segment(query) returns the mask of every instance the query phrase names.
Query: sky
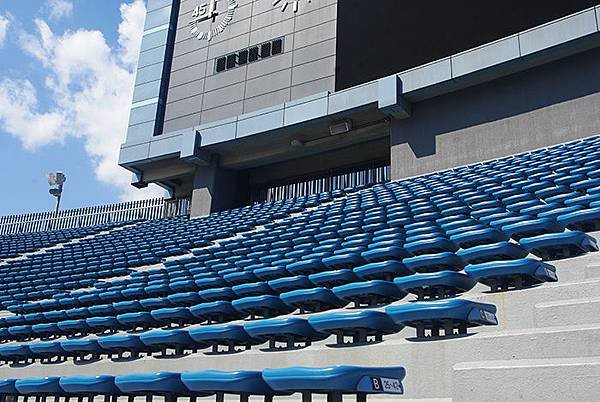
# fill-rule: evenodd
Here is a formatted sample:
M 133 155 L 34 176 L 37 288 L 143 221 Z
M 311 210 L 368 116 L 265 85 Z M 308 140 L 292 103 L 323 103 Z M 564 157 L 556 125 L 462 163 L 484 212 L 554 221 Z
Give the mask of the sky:
M 118 202 L 165 195 L 158 187 L 153 186 L 141 191 L 131 186 L 131 173 L 117 165 L 119 148 L 125 137 L 145 14 L 145 0 L 0 0 L 0 216 L 51 210 L 56 200 L 48 193 L 47 172 L 63 171 L 67 177 L 60 209 Z

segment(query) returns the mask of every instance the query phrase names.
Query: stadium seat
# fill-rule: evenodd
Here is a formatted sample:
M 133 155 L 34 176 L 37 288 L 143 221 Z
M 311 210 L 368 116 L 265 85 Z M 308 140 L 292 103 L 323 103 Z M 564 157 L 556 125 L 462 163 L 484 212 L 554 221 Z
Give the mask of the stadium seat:
M 183 355 L 186 350 L 190 350 L 193 354 L 199 349 L 207 347 L 207 345 L 195 342 L 186 330 L 176 329 L 169 330 L 156 330 L 145 332 L 139 335 L 139 340 L 150 349 L 146 351 L 151 353 L 156 350 L 159 350 L 163 356 L 168 356 L 168 350 L 174 350 L 175 355 Z
M 260 296 L 255 296 L 234 300 L 232 303 L 233 308 L 245 316 L 249 316 L 251 319 L 275 317 L 279 315 L 287 314 L 293 311 L 294 309 L 283 302 L 278 296 L 270 295 L 264 295 Z
M 391 261 L 376 262 L 367 264 L 353 269 L 353 271 L 356 275 L 365 280 L 371 280 L 378 279 L 390 281 L 396 277 L 410 275 L 414 273 L 400 261 L 391 260 Z
M 350 338 L 348 344 L 363 344 L 372 341 L 378 342 L 383 340 L 383 336 L 387 334 L 395 333 L 401 330 L 402 326 L 395 323 L 383 312 L 371 310 L 358 310 L 356 311 L 347 311 L 328 313 L 312 316 L 308 320 L 310 325 L 319 332 L 331 334 L 336 336 L 336 344 L 341 345 L 346 344 L 346 338 Z
M 373 280 L 371 281 L 350 283 L 345 285 L 338 286 L 332 289 L 334 294 L 340 299 L 354 303 L 355 308 L 364 307 L 370 307 L 393 302 L 401 299 L 405 297 L 406 293 L 390 282 L 379 280 Z
M 399 325 L 412 327 L 416 328 L 417 338 L 425 338 L 428 330 L 431 337 L 437 337 L 441 335 L 440 329 L 444 329 L 444 336 L 454 336 L 457 329 L 459 334 L 466 334 L 468 327 L 483 325 L 497 325 L 496 310 L 495 305 L 474 302 L 460 299 L 448 299 L 435 301 L 422 301 L 394 306 L 387 307 L 386 312 L 391 319 Z
M 102 352 L 102 349 L 97 339 L 70 339 L 59 342 L 59 346 L 62 351 L 62 353 L 54 348 L 55 354 L 59 356 L 63 354 L 66 359 L 67 355 L 75 360 L 84 360 L 86 356 L 91 355 L 92 360 L 99 359 Z M 32 344 L 30 348 L 34 347 Z M 39 352 L 35 353 L 39 355 Z
M 130 357 L 137 358 L 141 353 L 148 349 L 147 348 L 136 335 L 111 335 L 109 336 L 99 337 L 97 340 L 100 347 L 102 355 L 107 355 L 109 358 L 115 356 L 119 358 L 123 358 L 125 353 L 129 353 Z
M 394 279 L 394 283 L 401 291 L 414 294 L 416 295 L 418 300 L 440 299 L 454 297 L 470 290 L 474 287 L 477 281 L 462 273 L 454 271 L 439 271 L 441 272 L 426 273 L 396 278 Z
M 200 344 L 211 345 L 213 353 L 232 353 L 239 351 L 237 347 L 241 347 L 246 350 L 250 349 L 252 345 L 261 344 L 260 340 L 255 339 L 246 332 L 243 326 L 235 324 L 223 324 L 219 325 L 212 325 L 197 327 L 190 330 L 189 334 L 192 339 Z M 218 346 L 224 346 L 227 348 L 222 352 Z
M 332 366 L 333 367 L 318 368 L 298 367 L 278 369 L 264 369 L 263 374 L 263 379 L 274 391 L 294 393 L 292 392 L 301 392 L 303 402 L 312 402 L 312 394 L 326 394 L 328 402 L 342 402 L 343 394 L 351 394 L 356 396 L 358 402 L 366 402 L 368 394 L 403 394 L 402 381 L 406 375 L 403 367 L 388 367 L 384 368 L 370 367 Z
M 152 395 L 156 395 L 171 398 L 178 396 L 185 396 L 189 394 L 189 390 L 184 385 L 181 381 L 179 373 L 163 372 L 158 373 L 144 373 L 120 375 L 115 377 L 115 384 L 122 394 L 129 395 L 139 395 L 143 396 Z
M 531 253 L 547 261 L 569 258 L 590 252 L 598 251 L 598 246 L 596 240 L 592 237 L 582 232 L 576 231 L 568 231 L 566 232 L 547 234 L 531 237 L 523 238 L 519 241 L 520 245 Z
M 461 259 L 456 253 L 448 252 L 440 252 L 442 253 L 427 254 L 423 254 L 412 257 L 405 258 L 402 262 L 410 271 L 420 273 L 437 272 L 447 270 L 461 271 L 466 266 L 466 262 Z
M 289 306 L 291 310 L 299 309 L 301 314 L 318 312 L 343 307 L 348 303 L 338 297 L 331 289 L 320 287 L 317 288 L 296 290 L 280 294 L 280 298 L 282 302 Z
M 250 396 L 260 395 L 265 397 L 265 401 L 272 401 L 273 395 L 283 393 L 274 391 L 265 381 L 260 371 L 242 371 L 228 372 L 209 370 L 210 371 L 190 372 L 181 373 L 181 380 L 185 387 L 194 394 L 201 395 L 208 395 L 217 394 L 217 400 L 224 400 L 224 395 L 239 395 L 241 402 L 248 402 Z
M 492 292 L 505 291 L 511 289 L 521 289 L 545 282 L 556 282 L 558 279 L 555 268 L 551 265 L 529 258 L 505 261 L 496 261 L 470 265 L 465 268 L 465 273 L 472 279 L 489 286 Z
M 295 348 L 299 343 L 303 347 L 310 346 L 313 341 L 317 341 L 325 339 L 331 335 L 316 331 L 305 318 L 291 317 L 283 318 L 265 319 L 247 323 L 244 326 L 245 331 L 253 338 L 269 342 L 269 349 L 279 349 L 278 344 L 284 344 L 287 349 Z
M 222 323 L 239 319 L 245 318 L 248 314 L 242 313 L 233 307 L 231 302 L 227 301 L 213 301 L 215 302 L 201 303 L 190 308 L 190 313 L 196 317 L 201 322 L 205 321 L 209 324 L 214 323 Z
M 600 207 L 596 207 L 573 212 L 558 216 L 556 219 L 559 224 L 575 231 L 590 232 L 600 230 Z
M 32 358 L 39 360 L 43 363 L 46 363 L 54 361 L 59 361 L 64 360 L 65 356 L 64 356 L 67 352 L 64 348 L 62 344 L 72 342 L 79 342 L 79 340 L 66 340 L 61 342 L 34 342 L 27 345 L 32 354 Z M 0 347 L 0 356 L 2 355 Z M 52 360 L 56 357 L 56 360 Z
M 15 381 L 15 387 L 19 394 L 29 396 L 27 395 L 38 396 L 61 396 L 64 392 L 59 384 L 60 377 L 52 376 L 47 377 L 40 377 L 36 378 L 34 377 L 19 379 Z
M 115 377 L 108 375 L 99 375 L 97 376 L 71 376 L 61 377 L 59 380 L 59 387 L 66 393 L 73 396 L 85 396 L 89 397 L 98 396 L 117 396 L 123 393 L 115 384 Z
M 498 261 L 524 258 L 530 253 L 519 245 L 511 242 L 502 241 L 497 243 L 481 245 L 465 249 L 460 250 L 455 254 L 468 264 L 474 264 L 492 261 Z

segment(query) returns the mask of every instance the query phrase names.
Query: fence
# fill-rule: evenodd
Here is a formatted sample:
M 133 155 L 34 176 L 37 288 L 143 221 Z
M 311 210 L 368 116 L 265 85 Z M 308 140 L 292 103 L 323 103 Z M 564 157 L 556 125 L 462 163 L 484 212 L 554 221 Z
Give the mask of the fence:
M 58 213 L 52 212 L 46 212 L 0 217 L 0 234 L 10 234 L 74 228 L 139 219 L 155 219 L 189 214 L 191 201 L 189 198 L 175 199 L 154 198 L 150 199 L 98 206 L 58 211 Z
M 265 187 L 259 188 L 255 188 L 251 195 L 252 202 L 269 202 L 339 189 L 386 182 L 390 180 L 390 168 L 389 163 L 375 163 L 368 166 L 345 171 L 333 171 L 320 175 Z

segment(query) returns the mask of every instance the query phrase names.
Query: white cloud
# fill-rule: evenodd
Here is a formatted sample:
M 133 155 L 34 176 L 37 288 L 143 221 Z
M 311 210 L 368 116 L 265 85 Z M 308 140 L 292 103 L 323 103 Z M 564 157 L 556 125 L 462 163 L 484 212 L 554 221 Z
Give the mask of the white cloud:
M 72 15 L 73 9 L 73 3 L 69 0 L 47 0 L 46 5 L 49 11 L 49 15 L 50 19 L 54 20 L 58 20 L 64 17 Z
M 0 16 L 0 48 L 3 46 L 7 35 L 8 28 L 10 24 L 10 21 L 8 17 L 1 15 Z
M 45 84 L 48 96 L 52 99 L 52 106 L 49 111 L 40 111 L 36 90 L 29 81 L 7 80 L 0 82 L 0 123 L 7 132 L 19 139 L 25 148 L 33 150 L 72 137 L 81 139 L 95 169 L 96 178 L 101 182 L 116 186 L 121 189 L 123 199 L 139 198 L 164 194 L 153 186 L 142 192 L 130 186 L 131 173 L 118 166 L 119 145 L 124 141 L 127 128 L 135 75 L 135 65 L 143 28 L 145 9 L 143 0 L 136 0 L 121 6 L 122 21 L 119 27 L 118 47 L 111 48 L 101 32 L 93 30 L 68 31 L 61 35 L 55 34 L 44 20 L 35 20 L 36 33 L 21 33 L 20 43 L 23 50 L 41 63 L 46 73 Z

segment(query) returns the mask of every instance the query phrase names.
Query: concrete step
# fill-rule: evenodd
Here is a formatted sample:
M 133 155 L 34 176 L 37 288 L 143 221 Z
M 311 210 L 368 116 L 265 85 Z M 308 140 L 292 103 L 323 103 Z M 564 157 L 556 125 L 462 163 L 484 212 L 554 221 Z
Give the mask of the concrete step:
M 347 365 L 382 366 L 400 365 L 406 368 L 405 398 L 450 398 L 452 394 L 452 367 L 457 363 L 473 361 L 533 359 L 543 356 L 549 358 L 558 358 L 600 356 L 600 324 L 582 326 L 543 328 L 494 332 L 478 332 L 475 328 L 470 335 L 452 338 L 421 341 L 411 339 L 415 333 L 413 328 L 407 328 L 395 335 L 387 337 L 381 343 L 352 347 L 336 347 L 331 345 L 332 339 L 316 343 L 307 349 L 282 352 L 267 352 L 258 347 L 248 351 L 230 355 L 215 355 L 200 353 L 177 358 L 165 358 L 147 357 L 126 361 L 115 362 L 107 359 L 91 363 L 34 364 L 23 367 L 0 366 L 0 378 L 19 378 L 32 376 L 122 374 L 134 372 L 187 371 L 210 369 L 231 371 L 236 370 L 261 370 L 267 367 L 288 367 L 300 364 L 307 366 L 320 367 L 339 364 Z
M 509 401 L 588 401 L 597 400 L 600 393 L 600 356 L 558 359 L 542 359 L 511 361 L 483 361 L 457 364 L 453 369 L 454 389 L 452 396 L 453 402 L 470 401 L 486 402 Z
M 579 281 L 588 278 L 596 278 L 600 277 L 600 253 L 594 252 L 595 253 L 590 253 L 577 257 L 563 260 L 551 261 L 550 264 L 556 267 L 558 276 L 560 282 L 564 282 Z
M 535 319 L 537 327 L 545 327 L 560 325 L 574 325 L 583 324 L 600 323 L 600 297 L 594 298 L 582 298 L 549 302 L 537 303 L 535 306 Z
M 498 310 L 499 327 L 485 327 L 481 331 L 490 331 L 529 328 L 536 327 L 535 310 L 535 305 L 539 303 L 550 302 L 580 298 L 593 298 L 600 297 L 600 279 L 587 279 L 577 282 L 565 282 L 548 283 L 537 287 L 527 289 L 498 293 L 466 293 L 463 298 L 496 305 Z

